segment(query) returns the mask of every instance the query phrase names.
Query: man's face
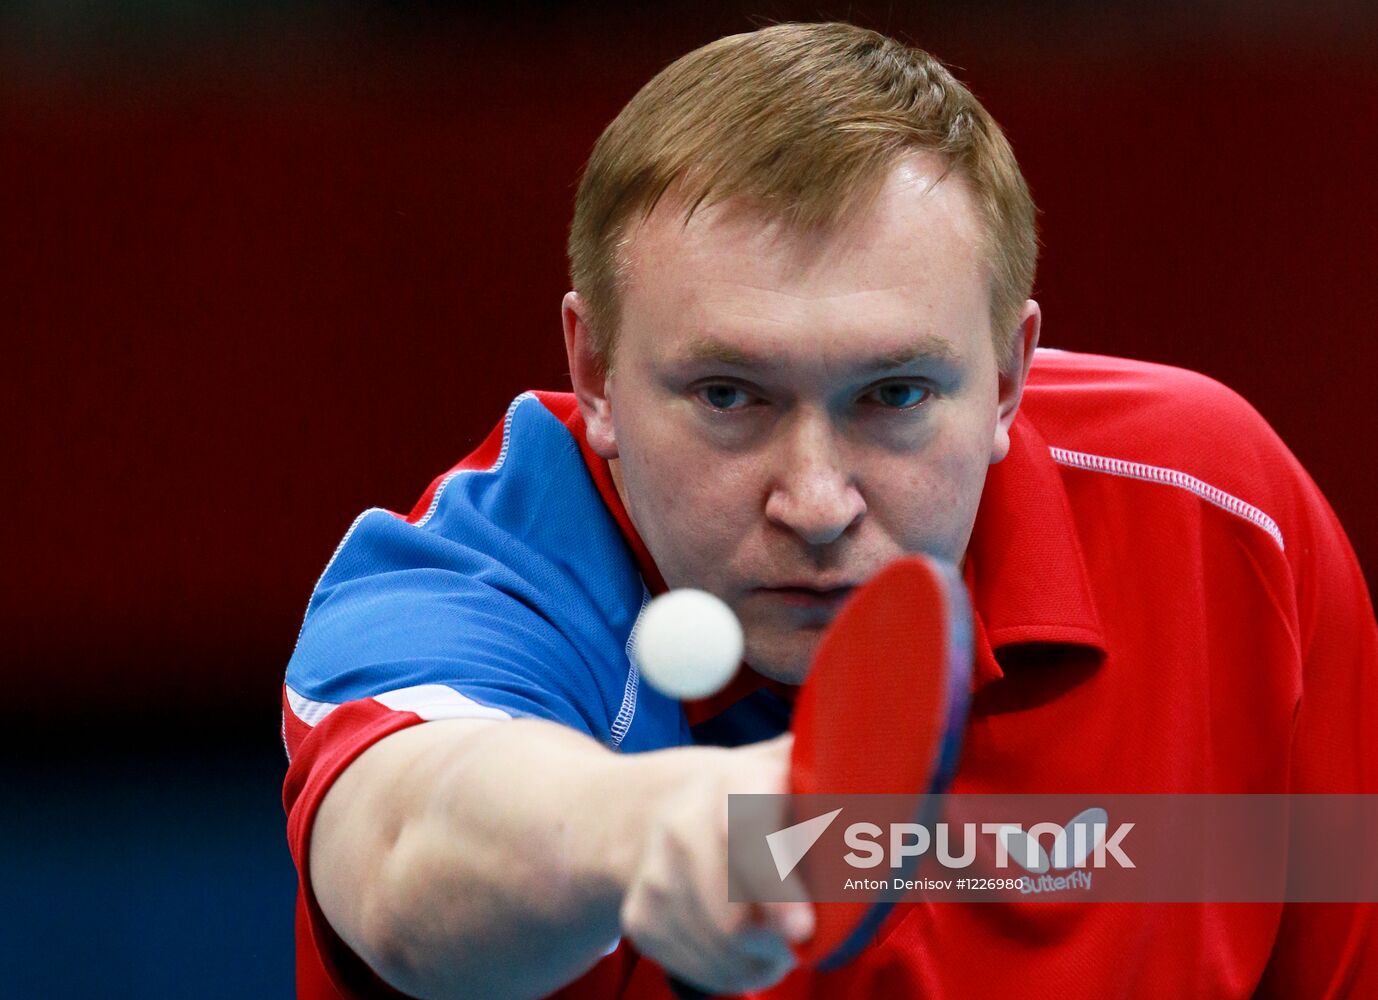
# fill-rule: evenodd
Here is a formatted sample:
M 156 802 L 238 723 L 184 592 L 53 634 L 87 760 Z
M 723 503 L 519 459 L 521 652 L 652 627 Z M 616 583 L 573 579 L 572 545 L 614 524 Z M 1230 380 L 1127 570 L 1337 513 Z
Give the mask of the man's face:
M 580 323 L 578 297 L 567 299 L 566 332 L 592 446 L 610 460 L 628 513 L 670 587 L 697 587 L 721 596 L 743 621 L 749 664 L 769 677 L 796 683 L 803 679 L 812 652 L 849 590 L 902 553 L 925 552 L 958 563 L 965 553 L 989 463 L 1003 458 L 1023 376 L 1000 377 L 990 326 L 990 285 L 977 214 L 965 184 L 953 175 L 939 183 L 943 165 L 936 157 L 915 154 L 900 161 L 867 211 L 829 234 L 806 236 L 733 202 L 697 212 L 686 226 L 679 205 L 661 205 L 631 236 L 614 367 L 606 379 L 584 374 L 575 360 Z M 1036 337 L 1037 307 L 1028 304 L 1025 325 Z

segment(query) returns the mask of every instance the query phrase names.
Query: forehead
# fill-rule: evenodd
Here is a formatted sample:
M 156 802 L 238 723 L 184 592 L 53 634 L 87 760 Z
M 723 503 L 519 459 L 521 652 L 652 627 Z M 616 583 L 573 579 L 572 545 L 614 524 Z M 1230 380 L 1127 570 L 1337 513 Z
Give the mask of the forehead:
M 788 333 L 794 346 L 811 331 L 821 346 L 837 343 L 837 335 L 867 328 L 883 340 L 886 333 L 930 334 L 988 322 L 990 283 L 982 229 L 968 185 L 935 154 L 906 155 L 891 168 L 873 199 L 827 231 L 802 232 L 738 199 L 698 209 L 686 224 L 682 204 L 664 202 L 632 232 L 625 248 L 621 335 L 635 337 L 649 327 L 662 342 L 678 331 L 699 340 Z

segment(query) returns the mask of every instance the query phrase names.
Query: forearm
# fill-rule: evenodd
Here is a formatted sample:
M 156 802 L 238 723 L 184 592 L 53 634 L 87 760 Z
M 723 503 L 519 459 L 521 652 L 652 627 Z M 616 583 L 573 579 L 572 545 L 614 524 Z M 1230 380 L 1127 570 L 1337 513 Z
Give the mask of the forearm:
M 659 798 L 691 778 L 712 750 L 686 750 L 619 756 L 565 727 L 534 721 L 494 722 L 434 722 L 397 733 L 367 751 L 339 778 L 321 806 L 311 844 L 312 883 L 325 914 L 347 943 L 395 987 L 418 996 L 534 996 L 557 988 L 590 967 L 618 933 L 618 911 L 648 818 L 656 814 Z

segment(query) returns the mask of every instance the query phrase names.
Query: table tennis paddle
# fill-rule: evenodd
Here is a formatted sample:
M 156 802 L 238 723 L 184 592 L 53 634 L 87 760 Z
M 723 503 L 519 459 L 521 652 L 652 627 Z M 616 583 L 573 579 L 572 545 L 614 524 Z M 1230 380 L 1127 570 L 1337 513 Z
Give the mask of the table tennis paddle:
M 971 680 L 971 616 L 964 583 L 953 566 L 922 556 L 906 556 L 891 563 L 851 594 L 822 638 L 793 709 L 790 790 L 794 795 L 883 794 L 924 795 L 923 803 L 946 790 L 955 773 L 969 704 Z M 801 963 L 827 971 L 848 963 L 871 940 L 894 905 L 894 900 L 815 902 L 815 933 L 795 950 Z M 675 994 L 687 1000 L 711 995 L 672 979 Z M 807 857 L 801 869 L 805 887 L 809 884 Z M 917 822 L 932 821 L 920 805 Z
M 920 555 L 893 561 L 853 594 L 823 637 L 795 706 L 791 727 L 794 734 L 790 784 L 793 795 L 882 794 L 937 796 L 948 788 L 956 769 L 969 705 L 971 682 L 971 618 L 965 587 L 955 568 Z M 802 963 L 826 970 L 848 963 L 870 941 L 895 903 L 890 901 L 815 902 L 816 929 L 813 937 L 796 950 Z M 921 804 L 916 821 L 929 822 Z M 808 858 L 800 869 L 808 886 Z

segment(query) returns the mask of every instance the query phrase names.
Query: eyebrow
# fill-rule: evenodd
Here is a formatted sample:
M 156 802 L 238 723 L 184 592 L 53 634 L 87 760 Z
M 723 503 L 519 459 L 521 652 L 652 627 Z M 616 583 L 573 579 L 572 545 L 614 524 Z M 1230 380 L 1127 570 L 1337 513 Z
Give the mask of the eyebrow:
M 901 347 L 866 359 L 855 367 L 867 371 L 901 368 L 919 362 L 954 364 L 961 357 L 951 342 L 941 336 L 925 335 Z M 685 357 L 689 362 L 714 362 L 743 368 L 769 368 L 777 361 L 772 355 L 746 351 L 708 336 L 701 335 L 693 339 L 686 348 Z

